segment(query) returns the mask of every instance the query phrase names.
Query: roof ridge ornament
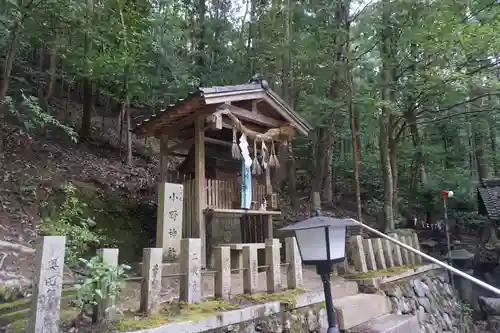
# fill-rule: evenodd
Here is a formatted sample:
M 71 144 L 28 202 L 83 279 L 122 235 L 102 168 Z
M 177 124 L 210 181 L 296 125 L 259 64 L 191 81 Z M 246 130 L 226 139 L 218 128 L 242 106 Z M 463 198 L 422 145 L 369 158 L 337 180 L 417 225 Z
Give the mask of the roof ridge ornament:
M 253 75 L 248 82 L 250 84 L 260 84 L 261 86 L 264 90 L 268 90 L 269 88 L 269 83 L 264 78 L 262 74 L 258 73 L 257 73 Z

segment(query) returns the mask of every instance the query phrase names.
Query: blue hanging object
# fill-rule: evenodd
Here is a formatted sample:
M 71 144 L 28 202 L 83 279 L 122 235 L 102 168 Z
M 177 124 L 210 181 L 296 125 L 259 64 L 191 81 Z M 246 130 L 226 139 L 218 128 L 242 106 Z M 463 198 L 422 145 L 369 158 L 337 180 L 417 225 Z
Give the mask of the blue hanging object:
M 252 200 L 252 184 L 251 180 L 252 176 L 251 171 L 251 167 L 246 167 L 244 160 L 242 162 L 242 173 L 241 196 L 241 208 L 244 209 L 250 209 Z

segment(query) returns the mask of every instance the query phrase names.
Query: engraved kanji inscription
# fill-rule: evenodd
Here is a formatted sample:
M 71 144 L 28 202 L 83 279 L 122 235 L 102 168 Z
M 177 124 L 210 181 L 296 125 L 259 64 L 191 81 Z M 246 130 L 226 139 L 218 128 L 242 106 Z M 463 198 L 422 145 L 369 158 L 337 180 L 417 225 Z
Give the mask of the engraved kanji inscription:
M 178 234 L 178 231 L 175 229 L 174 228 L 170 228 L 169 231 L 169 235 L 171 238 L 175 238 Z
M 179 215 L 178 211 L 176 210 L 170 210 L 169 213 L 169 218 L 173 220 L 175 222 L 177 219 Z

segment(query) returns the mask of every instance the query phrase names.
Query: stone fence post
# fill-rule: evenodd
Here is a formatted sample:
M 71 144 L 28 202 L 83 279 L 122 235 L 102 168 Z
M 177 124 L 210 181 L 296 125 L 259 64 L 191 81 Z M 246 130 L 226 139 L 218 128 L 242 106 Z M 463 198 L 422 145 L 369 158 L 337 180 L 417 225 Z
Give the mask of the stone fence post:
M 226 246 L 222 246 L 214 248 L 214 260 L 215 262 L 214 267 L 216 272 L 215 277 L 215 297 L 225 299 L 229 299 L 232 293 L 231 290 L 232 285 L 231 276 L 231 262 L 230 247 Z
M 65 246 L 66 236 L 45 236 L 38 238 L 36 244 L 34 284 L 31 309 L 27 332 L 29 333 L 48 332 L 59 332 L 60 310 L 64 262 Z
M 366 273 L 368 270 L 366 259 L 366 256 L 363 244 L 363 239 L 360 235 L 354 236 L 349 239 L 349 243 L 351 258 L 354 263 L 355 268 L 357 272 Z
M 403 260 L 402 251 L 401 247 L 395 244 L 391 244 L 393 259 L 395 267 L 396 266 L 403 266 Z M 392 234 L 388 234 L 388 235 L 396 240 L 400 240 L 399 236 L 395 233 L 390 233 Z
M 161 294 L 162 270 L 163 248 L 144 248 L 143 251 L 142 276 L 143 278 L 141 286 L 140 311 L 147 314 L 156 313 L 161 302 L 160 292 Z
M 107 290 L 102 290 L 104 297 L 99 303 L 97 307 L 97 314 L 96 314 L 98 322 L 99 322 L 105 319 L 112 320 L 116 318 L 116 311 L 114 308 L 116 305 L 116 301 L 115 296 L 109 296 Z M 97 254 L 101 259 L 103 263 L 108 265 L 112 267 L 113 269 L 117 269 L 118 263 L 119 250 L 115 248 L 106 248 L 102 249 L 98 249 Z
M 201 239 L 197 238 L 190 238 L 186 239 L 181 239 L 181 246 L 180 269 L 182 275 L 180 281 L 180 300 L 189 303 L 195 303 L 200 302 L 202 297 L 201 274 Z
M 418 237 L 418 235 L 416 232 L 412 234 L 412 245 L 416 250 L 420 251 L 420 245 Z M 419 255 L 415 255 L 415 262 L 416 264 L 420 264 L 423 262 L 423 258 Z
M 267 266 L 266 275 L 267 293 L 273 293 L 277 292 L 281 290 L 281 277 L 280 254 L 280 243 L 279 239 L 267 239 L 265 242 L 265 261 Z
M 292 289 L 300 287 L 303 285 L 302 262 L 296 239 L 295 237 L 290 237 L 285 239 L 285 259 L 288 264 L 287 277 L 287 288 Z
M 258 287 L 258 268 L 257 249 L 253 246 L 247 245 L 243 247 L 243 290 L 245 294 L 252 294 L 256 292 Z

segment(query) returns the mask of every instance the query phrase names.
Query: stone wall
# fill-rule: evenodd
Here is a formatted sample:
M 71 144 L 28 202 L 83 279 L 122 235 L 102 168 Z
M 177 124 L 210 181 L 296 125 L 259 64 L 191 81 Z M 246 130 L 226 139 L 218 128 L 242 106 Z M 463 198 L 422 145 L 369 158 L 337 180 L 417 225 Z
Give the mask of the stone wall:
M 418 318 L 422 333 L 437 333 L 444 332 L 469 333 L 474 333 L 478 332 L 474 326 L 471 315 L 471 311 L 469 307 L 460 301 L 454 289 L 448 282 L 447 275 L 440 270 L 427 272 L 423 275 L 414 276 L 386 284 L 380 286 L 381 290 L 390 298 L 394 313 L 399 314 L 416 314 Z
M 294 296 L 296 304 L 287 304 L 280 301 L 272 301 L 261 304 L 249 306 L 241 309 L 219 313 L 217 316 L 192 321 L 182 322 L 175 322 L 156 328 L 151 328 L 133 332 L 136 333 L 193 333 L 197 332 L 216 333 L 320 333 L 326 333 L 328 327 L 326 311 L 323 304 L 324 298 L 322 292 L 310 292 Z
M 328 327 L 326 310 L 318 304 L 317 305 L 296 309 L 293 312 L 287 311 L 265 317 L 258 318 L 253 320 L 208 331 L 207 333 L 288 333 L 311 333 L 326 332 Z

